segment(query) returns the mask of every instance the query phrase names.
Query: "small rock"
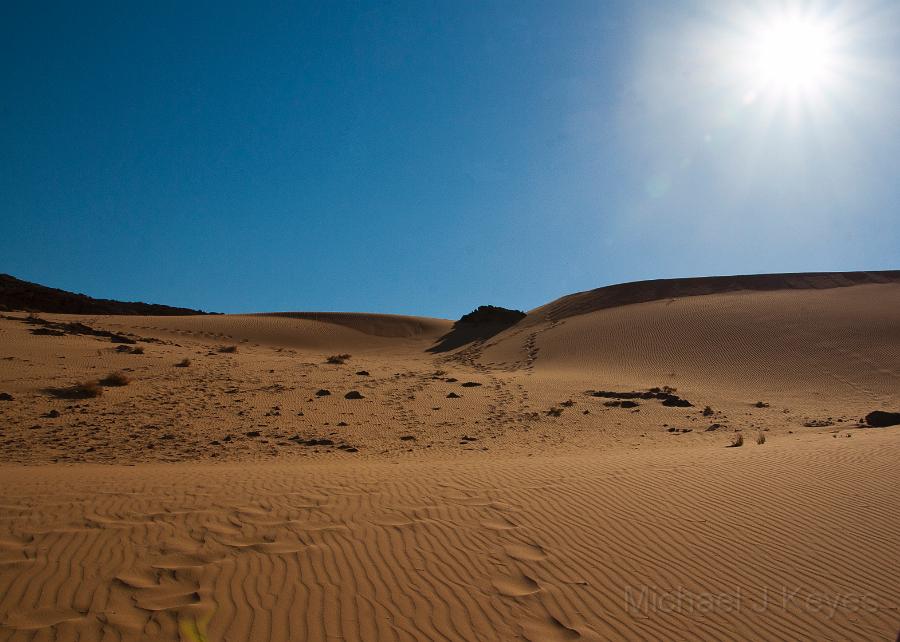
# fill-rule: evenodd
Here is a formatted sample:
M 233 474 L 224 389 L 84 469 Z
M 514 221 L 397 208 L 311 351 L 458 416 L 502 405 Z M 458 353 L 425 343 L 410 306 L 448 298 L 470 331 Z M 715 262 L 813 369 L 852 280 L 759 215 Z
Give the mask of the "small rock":
M 355 373 L 355 374 L 359 376 L 370 376 L 370 374 L 368 371 L 364 370 L 361 370 Z
M 461 384 L 462 387 L 475 387 L 482 386 L 482 384 L 478 382 L 470 381 L 468 381 Z
M 350 391 L 344 395 L 345 399 L 363 399 L 364 397 L 360 392 L 353 390 L 354 391 Z
M 331 393 L 330 391 L 326 389 L 320 389 L 314 394 L 318 397 L 328 396 L 332 394 Z
M 446 398 L 450 398 L 454 399 L 456 398 L 460 398 L 460 395 L 459 395 L 454 392 L 450 392 L 450 393 L 446 395 Z
M 3 392 L 5 393 L 0 393 L 0 401 L 11 401 L 13 400 L 13 396 L 11 394 L 7 393 Z
M 261 436 L 259 431 L 250 431 L 245 433 L 246 436 L 252 438 Z

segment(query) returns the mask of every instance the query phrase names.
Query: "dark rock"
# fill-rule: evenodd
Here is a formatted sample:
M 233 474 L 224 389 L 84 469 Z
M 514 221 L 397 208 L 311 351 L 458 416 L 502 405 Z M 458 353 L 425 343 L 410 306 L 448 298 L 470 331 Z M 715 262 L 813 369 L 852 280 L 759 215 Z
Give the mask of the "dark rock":
M 478 382 L 469 381 L 461 384 L 462 387 L 475 387 L 482 386 L 482 384 Z
M 896 425 L 900 425 L 900 412 L 892 412 L 882 411 L 873 411 L 866 415 L 865 422 L 868 426 L 875 427 L 884 427 Z
M 715 423 L 709 426 L 709 427 L 705 429 L 706 432 L 718 430 L 721 426 L 721 424 Z
M 21 280 L 6 274 L 0 274 L 0 309 L 15 310 L 24 310 L 72 314 L 103 314 L 146 315 L 184 315 L 205 314 L 201 311 L 154 304 L 97 299 L 81 294 L 77 294 Z
M 364 370 L 361 370 L 355 373 L 355 374 L 359 376 L 370 376 L 370 374 L 368 371 Z
M 766 408 L 770 407 L 768 403 L 761 401 L 757 401 L 754 405 L 754 407 L 759 408 Z
M 0 401 L 11 401 L 14 399 L 12 395 L 4 392 L 5 393 L 0 393 Z
M 320 389 L 314 394 L 319 397 L 326 396 L 332 395 L 330 391 L 326 389 Z
M 53 409 L 44 415 L 44 417 L 49 418 L 57 418 L 60 416 L 60 412 L 57 409 Z
M 344 395 L 345 399 L 363 399 L 364 397 L 360 392 L 353 390 L 354 391 L 350 391 Z
M 624 400 L 620 403 L 620 407 L 625 408 L 633 408 L 639 406 L 639 403 L 629 400 Z
M 400 437 L 400 440 L 405 441 L 409 441 L 414 440 L 417 438 L 415 436 L 411 435 L 404 435 Z
M 459 395 L 454 392 L 451 392 L 445 396 L 448 398 L 460 398 L 460 395 Z
M 258 437 L 260 436 L 260 432 L 258 431 L 249 431 L 244 434 L 248 437 Z

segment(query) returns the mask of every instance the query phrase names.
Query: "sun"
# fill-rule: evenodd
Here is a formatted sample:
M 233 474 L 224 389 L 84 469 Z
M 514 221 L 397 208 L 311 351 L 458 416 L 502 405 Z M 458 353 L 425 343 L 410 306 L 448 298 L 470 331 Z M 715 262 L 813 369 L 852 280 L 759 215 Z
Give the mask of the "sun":
M 834 29 L 826 22 L 813 17 L 798 15 L 780 16 L 761 24 L 749 40 L 748 62 L 757 91 L 794 92 L 808 90 L 821 90 L 828 84 L 833 74 L 836 61 L 836 40 Z

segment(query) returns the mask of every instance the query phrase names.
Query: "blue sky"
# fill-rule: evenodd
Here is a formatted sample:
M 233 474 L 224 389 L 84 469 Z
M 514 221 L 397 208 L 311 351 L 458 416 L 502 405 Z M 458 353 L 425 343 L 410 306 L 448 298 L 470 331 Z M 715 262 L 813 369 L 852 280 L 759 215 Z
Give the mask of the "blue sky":
M 637 279 L 786 271 L 900 268 L 900 88 L 900 12 L 889 2 L 803 2 L 838 35 L 830 79 L 802 95 L 753 90 L 736 53 L 760 20 L 790 2 L 328 2 L 316 3 L 5 3 L 0 11 L 2 122 L 0 129 L 0 272 L 100 297 L 159 302 L 221 311 L 330 310 L 393 312 L 455 318 L 482 303 L 529 309 L 571 292 Z

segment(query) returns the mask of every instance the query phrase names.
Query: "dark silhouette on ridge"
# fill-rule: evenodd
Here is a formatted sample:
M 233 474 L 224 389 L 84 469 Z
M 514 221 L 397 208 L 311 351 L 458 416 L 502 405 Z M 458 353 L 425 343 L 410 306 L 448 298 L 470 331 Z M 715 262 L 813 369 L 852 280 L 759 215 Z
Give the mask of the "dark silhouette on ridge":
M 199 310 L 138 302 L 126 302 L 104 299 L 96 299 L 83 294 L 78 294 L 21 280 L 7 274 L 0 274 L 0 310 L 5 311 L 19 310 L 33 312 L 76 314 L 131 315 L 164 316 L 201 315 L 210 313 Z
M 482 306 L 463 316 L 455 323 L 451 331 L 440 338 L 438 343 L 427 350 L 429 352 L 438 353 L 450 351 L 476 341 L 483 341 L 514 325 L 527 315 L 522 311 L 508 309 L 496 306 L 487 305 Z

